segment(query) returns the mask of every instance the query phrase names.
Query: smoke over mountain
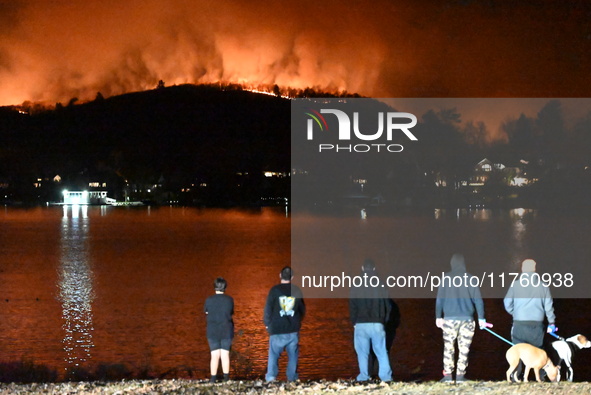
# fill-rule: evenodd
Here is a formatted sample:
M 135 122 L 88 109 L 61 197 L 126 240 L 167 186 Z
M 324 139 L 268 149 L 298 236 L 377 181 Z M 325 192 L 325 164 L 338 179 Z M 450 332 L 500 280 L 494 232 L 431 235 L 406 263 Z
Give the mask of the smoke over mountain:
M 95 1 L 0 0 L 0 105 L 21 103 L 25 100 L 55 102 L 73 98 L 92 99 L 99 91 L 105 96 L 154 88 L 160 79 L 167 84 L 225 82 L 299 88 L 313 87 L 329 91 L 348 91 L 370 96 L 588 96 L 590 83 L 588 73 L 591 32 L 587 26 L 589 7 L 586 3 L 565 5 L 551 1 L 530 2 L 500 7 L 496 1 L 474 2 L 457 0 L 422 2 L 408 0 L 340 1 L 253 1 L 159 0 Z

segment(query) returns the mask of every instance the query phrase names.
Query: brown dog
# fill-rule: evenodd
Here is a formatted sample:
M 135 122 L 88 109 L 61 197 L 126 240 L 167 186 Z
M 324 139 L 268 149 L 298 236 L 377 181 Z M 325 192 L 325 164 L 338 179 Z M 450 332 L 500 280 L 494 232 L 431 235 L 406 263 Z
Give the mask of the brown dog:
M 511 382 L 511 374 L 514 372 L 518 365 L 521 359 L 525 365 L 524 382 L 528 382 L 528 377 L 531 369 L 534 369 L 536 380 L 541 383 L 539 369 L 544 369 L 549 379 L 553 382 L 559 380 L 559 368 L 554 365 L 544 350 L 525 343 L 520 343 L 511 347 L 506 353 L 506 358 L 509 364 L 509 368 L 506 373 L 507 381 Z

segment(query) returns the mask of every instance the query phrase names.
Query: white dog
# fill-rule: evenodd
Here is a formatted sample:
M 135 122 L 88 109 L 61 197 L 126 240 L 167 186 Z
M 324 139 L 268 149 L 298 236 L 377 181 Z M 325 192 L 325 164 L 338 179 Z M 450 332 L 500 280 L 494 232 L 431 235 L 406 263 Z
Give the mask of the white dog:
M 565 375 L 567 380 L 572 382 L 573 378 L 572 359 L 574 352 L 584 348 L 591 348 L 591 342 L 584 336 L 579 334 L 569 338 L 565 340 L 558 340 L 551 343 L 552 346 L 556 351 L 561 361 L 565 363 L 567 370 Z M 557 364 L 560 365 L 560 362 Z

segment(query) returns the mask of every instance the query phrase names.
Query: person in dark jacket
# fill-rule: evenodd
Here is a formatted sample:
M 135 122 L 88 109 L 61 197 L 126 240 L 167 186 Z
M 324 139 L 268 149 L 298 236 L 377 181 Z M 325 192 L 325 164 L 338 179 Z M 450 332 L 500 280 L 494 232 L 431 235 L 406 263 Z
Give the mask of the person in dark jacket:
M 284 349 L 288 352 L 288 364 L 286 372 L 288 381 L 294 381 L 298 379 L 297 369 L 299 353 L 299 334 L 302 320 L 305 314 L 305 306 L 301 290 L 296 286 L 291 284 L 293 273 L 291 267 L 284 267 L 280 274 L 280 283 L 271 288 L 268 295 L 264 311 L 264 322 L 269 334 L 269 345 L 268 366 L 265 380 L 269 382 L 276 380 L 278 373 L 278 360 Z
M 223 376 L 224 381 L 229 380 L 230 362 L 229 354 L 234 334 L 234 327 L 232 317 L 234 310 L 234 303 L 233 298 L 225 294 L 227 283 L 224 278 L 218 277 L 214 282 L 215 294 L 206 299 L 204 309 L 207 319 L 207 337 L 211 353 L 210 369 L 211 375 L 210 382 L 215 382 L 217 379 L 217 373 L 219 365 L 221 359 Z
M 468 366 L 468 356 L 475 329 L 474 313 L 477 312 L 480 330 L 484 328 L 486 324 L 484 313 L 484 305 L 479 288 L 471 285 L 469 280 L 472 276 L 466 272 L 464 255 L 455 253 L 451 259 L 451 271 L 444 274 L 441 285 L 438 289 L 436 304 L 436 326 L 442 329 L 444 342 L 443 361 L 443 377 L 441 381 L 452 383 L 453 379 L 452 375 L 454 370 L 456 374 L 455 383 L 464 383 L 466 370 Z M 458 345 L 458 354 L 457 367 L 455 363 L 455 346 L 456 340 Z
M 353 287 L 351 291 L 351 297 L 349 301 L 350 319 L 354 326 L 354 345 L 358 360 L 359 372 L 356 380 L 362 382 L 369 380 L 369 360 L 370 346 L 377 358 L 379 366 L 378 375 L 381 380 L 387 382 L 392 381 L 392 372 L 386 345 L 386 338 L 385 325 L 389 319 L 392 307 L 391 302 L 384 287 L 371 287 L 368 280 L 367 286 Z M 362 275 L 370 278 L 377 275 L 375 264 L 371 259 L 366 259 L 362 267 Z

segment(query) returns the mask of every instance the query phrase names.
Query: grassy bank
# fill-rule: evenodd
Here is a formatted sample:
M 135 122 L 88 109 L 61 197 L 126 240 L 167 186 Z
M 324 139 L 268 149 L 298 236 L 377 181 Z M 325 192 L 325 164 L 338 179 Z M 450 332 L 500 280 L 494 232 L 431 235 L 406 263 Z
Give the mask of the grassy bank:
M 511 384 L 504 382 L 475 381 L 457 385 L 443 384 L 436 382 L 413 383 L 403 382 L 359 384 L 349 381 L 330 381 L 266 384 L 261 381 L 233 381 L 217 384 L 194 380 L 129 380 L 131 381 L 21 384 L 0 384 L 0 394 L 7 394 L 185 394 L 189 393 L 210 394 L 286 394 L 331 394 L 338 393 L 355 394 L 359 393 L 384 394 L 483 394 L 491 395 L 504 394 L 576 394 L 591 393 L 591 384 L 587 382 L 579 383 L 533 383 Z

